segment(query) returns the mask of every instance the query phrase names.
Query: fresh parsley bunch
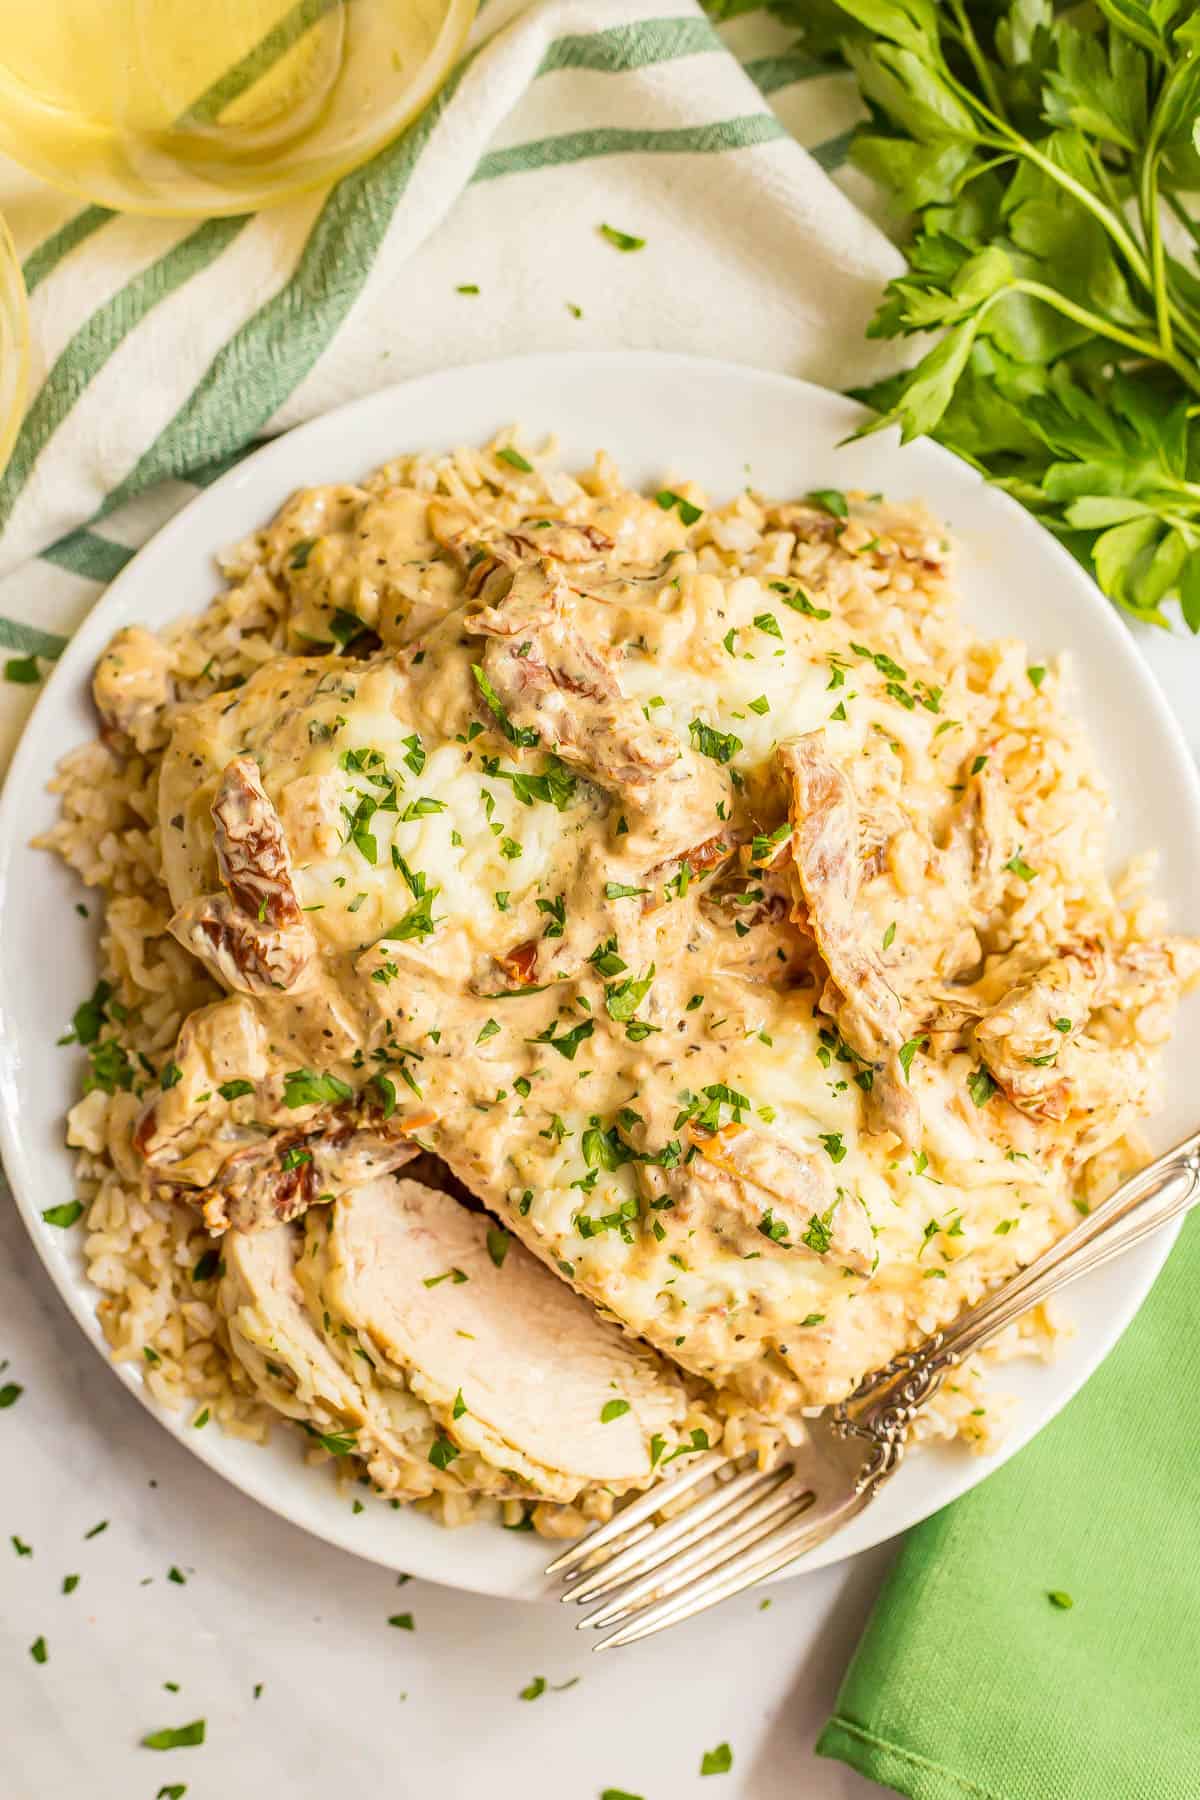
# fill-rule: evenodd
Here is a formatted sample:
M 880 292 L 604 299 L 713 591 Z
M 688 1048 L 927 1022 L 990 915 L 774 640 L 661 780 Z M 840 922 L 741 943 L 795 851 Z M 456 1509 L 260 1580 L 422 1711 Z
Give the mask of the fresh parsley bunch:
M 889 338 L 936 331 L 940 338 L 913 369 L 860 394 L 884 415 L 869 430 L 898 422 L 905 440 L 927 432 L 967 458 L 1031 509 L 1090 568 L 1110 598 L 1139 619 L 1166 625 L 1163 604 L 1175 596 L 1192 631 L 1200 631 L 1200 228 L 1184 200 L 1200 194 L 1200 11 L 1195 0 L 1102 0 L 1061 11 L 1045 0 L 771 0 L 776 15 L 799 28 L 809 53 L 846 59 L 871 115 L 855 135 L 853 159 L 914 218 L 906 273 L 888 285 L 870 335 Z

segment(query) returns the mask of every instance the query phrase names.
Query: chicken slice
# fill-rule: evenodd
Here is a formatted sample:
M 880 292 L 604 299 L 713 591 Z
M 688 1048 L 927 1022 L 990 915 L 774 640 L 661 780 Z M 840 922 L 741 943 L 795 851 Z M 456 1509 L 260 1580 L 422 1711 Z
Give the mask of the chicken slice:
M 876 1129 L 893 1131 L 910 1148 L 919 1143 L 920 1121 L 917 1106 L 900 1069 L 898 1054 L 906 1035 L 901 1002 L 887 980 L 877 954 L 862 942 L 855 906 L 859 891 L 858 810 L 850 780 L 824 749 L 821 733 L 812 733 L 780 745 L 776 753 L 791 789 L 792 857 L 809 925 L 830 978 L 820 1006 L 833 1016 L 847 1045 L 875 1071 L 868 1099 L 868 1117 Z
M 249 756 L 232 760 L 223 772 L 212 808 L 216 862 L 226 893 L 203 896 L 182 906 L 169 923 L 172 934 L 230 990 L 255 995 L 296 991 L 309 984 L 316 971 L 316 943 L 296 896 L 290 855 L 279 818 L 262 784 L 257 766 Z
M 420 1499 L 438 1490 L 468 1491 L 474 1459 L 441 1470 L 429 1458 L 439 1431 L 427 1408 L 411 1395 L 375 1383 L 369 1363 L 344 1364 L 317 1325 L 296 1278 L 296 1266 L 305 1249 L 303 1234 L 286 1225 L 249 1236 L 233 1231 L 222 1246 L 223 1272 L 216 1303 L 227 1324 L 232 1351 L 264 1401 L 286 1416 L 297 1420 L 340 1450 L 362 1456 L 376 1485 L 395 1498 Z
M 171 653 L 159 638 L 136 625 L 118 631 L 99 660 L 92 680 L 93 697 L 102 722 L 102 737 L 110 746 L 132 740 L 142 749 L 153 744 L 161 712 L 174 696 Z
M 673 1444 L 688 1402 L 681 1381 L 658 1357 L 627 1339 L 485 1215 L 469 1211 L 446 1194 L 404 1179 L 375 1182 L 353 1190 L 333 1208 L 331 1230 L 316 1239 L 324 1265 L 320 1298 L 332 1315 L 356 1331 L 370 1355 L 400 1373 L 411 1390 L 427 1403 L 448 1439 L 552 1499 L 570 1501 L 586 1483 L 601 1482 L 619 1491 L 649 1484 L 657 1459 L 651 1439 Z

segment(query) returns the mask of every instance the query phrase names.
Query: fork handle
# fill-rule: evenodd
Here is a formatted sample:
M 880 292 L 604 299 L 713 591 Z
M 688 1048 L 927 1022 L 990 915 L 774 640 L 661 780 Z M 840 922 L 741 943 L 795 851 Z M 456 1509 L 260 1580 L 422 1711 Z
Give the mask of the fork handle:
M 843 1434 L 867 1439 L 875 1449 L 857 1484 L 858 1491 L 879 1486 L 899 1466 L 911 1421 L 939 1388 L 947 1371 L 994 1339 L 1019 1316 L 1183 1214 L 1200 1200 L 1200 1130 L 1140 1170 L 1051 1247 L 946 1327 L 870 1376 L 834 1412 L 834 1425 Z

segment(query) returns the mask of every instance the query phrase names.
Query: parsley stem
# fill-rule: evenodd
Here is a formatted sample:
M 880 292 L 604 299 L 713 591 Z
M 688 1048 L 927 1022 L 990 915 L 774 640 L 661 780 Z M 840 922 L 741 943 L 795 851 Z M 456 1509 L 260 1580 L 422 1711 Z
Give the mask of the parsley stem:
M 1173 349 L 1159 342 L 1136 336 L 1090 310 L 1077 305 L 1059 292 L 1040 283 L 1021 278 L 1000 292 L 1020 292 L 1043 302 L 1088 330 L 1122 345 L 1148 361 L 1166 364 L 1196 393 L 1200 393 L 1200 371 Z
M 982 88 L 995 114 L 1007 123 L 1007 115 L 995 84 L 991 68 L 983 55 L 967 14 L 962 0 L 949 0 L 957 24 L 959 40 L 971 63 Z

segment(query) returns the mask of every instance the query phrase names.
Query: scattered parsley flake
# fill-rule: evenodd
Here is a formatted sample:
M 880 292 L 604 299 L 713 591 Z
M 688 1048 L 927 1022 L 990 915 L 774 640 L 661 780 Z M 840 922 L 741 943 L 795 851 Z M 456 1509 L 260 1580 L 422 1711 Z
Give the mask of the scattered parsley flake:
M 625 232 L 605 223 L 601 223 L 598 228 L 600 235 L 621 252 L 629 253 L 642 249 L 646 243 L 645 239 Z

